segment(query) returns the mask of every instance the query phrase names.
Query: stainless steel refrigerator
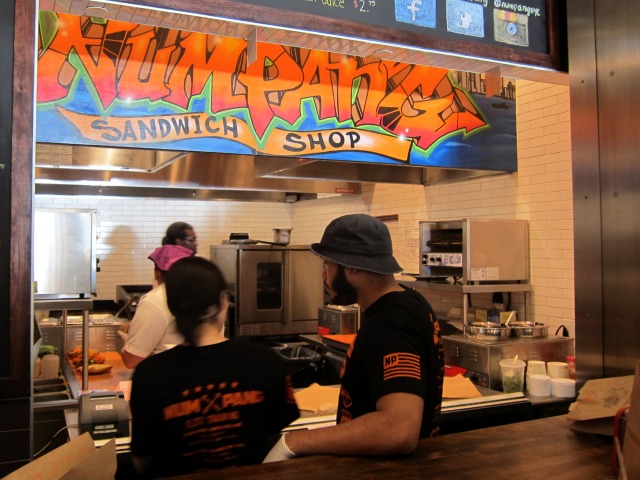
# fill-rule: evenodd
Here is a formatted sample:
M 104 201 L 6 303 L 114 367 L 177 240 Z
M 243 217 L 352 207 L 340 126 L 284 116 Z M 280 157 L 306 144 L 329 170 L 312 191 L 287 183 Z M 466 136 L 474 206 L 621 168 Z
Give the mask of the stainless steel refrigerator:
M 35 212 L 33 246 L 34 257 L 33 264 L 34 300 L 75 299 L 91 298 L 96 292 L 96 251 L 97 235 L 95 210 L 67 209 L 53 209 L 37 208 Z

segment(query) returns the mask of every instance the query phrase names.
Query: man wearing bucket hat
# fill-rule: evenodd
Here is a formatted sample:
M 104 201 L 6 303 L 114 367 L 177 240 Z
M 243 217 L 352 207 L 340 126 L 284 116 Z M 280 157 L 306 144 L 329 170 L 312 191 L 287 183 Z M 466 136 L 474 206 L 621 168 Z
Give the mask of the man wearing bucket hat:
M 148 257 L 154 264 L 154 276 L 157 286 L 141 298 L 136 308 L 136 312 L 132 320 L 127 333 L 119 332 L 120 336 L 125 340 L 125 344 L 120 353 L 124 364 L 128 368 L 133 369 L 145 358 L 153 353 L 157 353 L 182 342 L 184 337 L 177 331 L 174 318 L 168 308 L 165 286 L 165 276 L 169 269 L 177 260 L 194 255 L 194 250 L 178 245 L 164 245 L 155 249 Z
M 338 217 L 327 226 L 320 242 L 311 245 L 311 250 L 325 260 L 323 279 L 332 302 L 344 305 L 358 302 L 362 313 L 361 326 L 343 364 L 336 426 L 320 429 L 294 431 L 283 435 L 264 462 L 279 461 L 299 455 L 327 454 L 344 455 L 390 455 L 411 453 L 416 447 L 419 439 L 438 433 L 444 373 L 444 359 L 438 322 L 429 304 L 422 295 L 397 283 L 394 274 L 403 270 L 393 256 L 391 237 L 385 223 L 363 213 Z

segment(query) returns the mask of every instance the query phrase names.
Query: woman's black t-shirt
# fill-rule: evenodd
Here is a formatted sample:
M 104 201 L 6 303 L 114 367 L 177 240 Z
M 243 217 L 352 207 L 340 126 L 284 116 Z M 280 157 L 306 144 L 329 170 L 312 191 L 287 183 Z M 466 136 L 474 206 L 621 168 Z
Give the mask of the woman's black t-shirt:
M 146 359 L 137 366 L 133 375 L 130 405 L 132 416 L 132 454 L 139 457 L 152 456 L 153 475 L 167 476 L 230 466 L 260 463 L 269 450 L 268 438 L 278 433 L 299 416 L 290 378 L 285 372 L 284 361 L 267 347 L 231 340 L 202 347 L 179 346 Z

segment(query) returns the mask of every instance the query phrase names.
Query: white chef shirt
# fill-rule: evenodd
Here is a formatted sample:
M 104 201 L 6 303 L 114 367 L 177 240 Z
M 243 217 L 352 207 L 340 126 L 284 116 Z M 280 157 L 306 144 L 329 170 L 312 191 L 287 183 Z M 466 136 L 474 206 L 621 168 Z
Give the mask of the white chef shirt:
M 167 303 L 165 284 L 161 284 L 149 292 L 140 299 L 130 326 L 124 348 L 127 352 L 140 357 L 147 357 L 151 354 L 160 352 L 183 342 L 184 338 L 177 330 L 175 319 L 169 310 Z

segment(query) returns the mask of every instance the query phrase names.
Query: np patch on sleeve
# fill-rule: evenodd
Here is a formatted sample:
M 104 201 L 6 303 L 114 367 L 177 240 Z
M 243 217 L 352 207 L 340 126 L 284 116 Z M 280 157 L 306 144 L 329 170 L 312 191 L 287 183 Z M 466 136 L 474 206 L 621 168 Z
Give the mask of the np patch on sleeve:
M 398 352 L 384 356 L 383 361 L 383 380 L 385 381 L 397 378 L 408 378 L 421 380 L 421 376 L 420 359 L 419 355 L 403 352 Z

